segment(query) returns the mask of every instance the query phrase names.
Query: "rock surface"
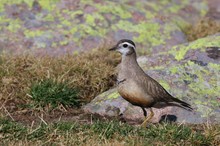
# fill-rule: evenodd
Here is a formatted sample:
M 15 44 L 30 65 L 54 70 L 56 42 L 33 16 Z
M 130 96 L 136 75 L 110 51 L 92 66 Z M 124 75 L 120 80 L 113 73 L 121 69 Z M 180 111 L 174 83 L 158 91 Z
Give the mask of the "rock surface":
M 175 121 L 182 123 L 203 123 L 210 122 L 215 123 L 220 121 L 220 99 L 219 92 L 220 94 L 219 78 L 220 66 L 219 62 L 220 46 L 220 34 L 219 34 L 205 38 L 193 42 L 175 46 L 173 47 L 165 54 L 161 52 L 153 56 L 145 57 L 139 57 L 138 62 L 146 72 L 149 75 L 161 83 L 173 96 L 181 99 L 191 104 L 195 111 L 191 112 L 177 107 L 168 107 L 161 109 L 157 109 L 153 108 L 155 115 L 151 122 L 159 122 L 164 119 L 165 115 L 168 115 L 168 120 Z M 126 101 L 118 94 L 116 89 L 112 89 L 98 96 L 90 103 L 83 108 L 87 112 L 99 114 L 105 116 L 120 116 L 126 120 L 140 122 L 144 117 L 141 108 L 132 105 Z M 212 56 L 213 52 L 216 52 L 214 57 Z M 180 54 L 176 53 L 179 51 Z
M 141 48 L 148 48 L 147 53 L 154 53 L 171 47 L 178 44 L 187 42 L 185 35 L 182 31 L 189 23 L 193 23 L 208 12 L 209 5 L 212 6 L 212 2 L 207 3 L 207 0 L 177 0 L 173 1 L 165 0 L 163 2 L 151 0 L 147 1 L 143 0 L 137 1 L 127 0 L 123 0 L 123 2 L 106 0 L 108 1 L 90 0 L 85 1 L 47 0 L 32 0 L 26 1 L 20 0 L 7 2 L 7 0 L 0 3 L 0 43 L 7 43 L 0 49 L 11 53 L 16 54 L 25 52 L 29 52 L 37 54 L 43 54 L 47 53 L 51 55 L 60 55 L 77 51 L 89 50 L 99 46 L 106 42 L 116 41 L 123 38 L 133 39 L 136 43 L 140 45 L 139 52 L 146 52 Z

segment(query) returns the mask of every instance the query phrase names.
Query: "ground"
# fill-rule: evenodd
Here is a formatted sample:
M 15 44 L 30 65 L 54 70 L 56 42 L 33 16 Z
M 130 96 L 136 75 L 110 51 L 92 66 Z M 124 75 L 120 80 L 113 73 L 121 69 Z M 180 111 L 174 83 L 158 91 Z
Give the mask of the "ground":
M 219 48 L 218 36 L 213 35 L 220 31 L 218 5 L 218 1 L 212 0 L 178 0 L 173 2 L 166 0 L 162 2 L 148 1 L 134 2 L 130 0 L 124 0 L 124 3 L 110 1 L 90 0 L 86 1 L 42 0 L 19 0 L 15 1 L 1 0 L 0 9 L 0 114 L 0 144 L 5 145 L 220 145 L 220 126 L 216 124 L 197 124 L 163 123 L 151 124 L 145 129 L 138 126 L 143 120 L 132 120 L 128 122 L 122 117 L 118 116 L 114 117 L 102 116 L 83 112 L 83 107 L 97 96 L 115 86 L 116 76 L 116 67 L 120 61 L 120 56 L 116 54 L 111 54 L 106 50 L 116 41 L 123 38 L 133 39 L 137 43 L 139 55 L 144 55 L 149 59 L 161 56 L 158 52 L 168 52 L 167 57 L 157 61 L 151 60 L 150 69 L 155 70 L 162 69 L 157 65 L 166 61 L 162 60 L 170 57 L 171 62 L 180 61 L 196 52 L 199 58 L 208 46 L 204 46 L 204 41 L 210 41 L 205 45 L 214 45 Z M 208 73 L 217 73 L 219 66 L 215 61 L 210 65 L 204 65 L 206 60 L 200 62 L 184 62 L 185 66 L 170 66 L 168 71 L 173 75 L 182 74 L 187 84 L 192 80 L 190 74 L 184 75 L 184 69 L 197 68 L 201 69 L 198 75 L 199 80 L 204 75 L 210 76 L 210 87 L 215 83 L 215 78 Z M 217 90 L 203 90 L 202 94 L 215 96 Z M 219 59 L 218 52 L 214 53 L 213 48 L 209 48 L 210 56 Z M 197 88 L 190 86 L 191 90 L 197 92 L 206 87 L 201 84 Z M 169 90 L 169 85 L 165 80 L 161 79 L 161 83 Z M 219 106 L 217 102 L 210 99 L 210 104 Z M 110 98 L 115 98 L 117 94 L 113 94 Z M 202 38 L 212 34 L 213 37 Z M 198 63 L 202 64 L 205 69 L 201 68 Z M 178 94 L 178 89 L 173 92 Z M 188 45 L 178 45 L 184 43 Z

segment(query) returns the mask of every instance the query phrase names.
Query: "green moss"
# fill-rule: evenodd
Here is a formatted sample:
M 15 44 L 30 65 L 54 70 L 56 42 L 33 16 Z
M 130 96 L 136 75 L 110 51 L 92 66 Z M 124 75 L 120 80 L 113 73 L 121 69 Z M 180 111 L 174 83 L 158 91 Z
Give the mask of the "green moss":
M 84 15 L 85 21 L 85 23 L 74 25 L 71 24 L 73 27 L 68 30 L 70 33 L 74 35 L 76 33 L 77 33 L 77 37 L 73 37 L 72 40 L 77 43 L 80 38 L 84 38 L 88 36 L 89 35 L 98 37 L 98 36 L 102 37 L 107 33 L 107 29 L 103 28 L 103 24 L 105 26 L 106 24 L 104 23 L 107 23 L 102 15 L 97 13 L 93 13 L 92 15 L 90 14 L 86 14 Z M 78 11 L 74 13 L 73 17 L 77 16 L 79 14 L 83 14 L 83 12 L 82 11 Z M 100 25 L 102 26 L 99 26 Z
M 188 50 L 186 49 L 179 49 L 181 50 L 176 50 L 175 53 L 175 58 L 178 62 L 179 61 L 183 59 L 185 55 Z M 176 47 L 172 48 L 174 49 L 178 48 Z M 171 53 L 171 52 L 170 51 L 170 53 Z
M 145 17 L 149 19 L 151 19 L 155 17 L 156 15 L 157 14 L 150 11 L 146 11 L 145 13 Z
M 152 8 L 153 8 L 153 10 L 157 12 L 162 9 L 161 5 L 156 4 L 158 3 L 152 2 L 147 2 L 149 3 L 145 3 Z
M 166 90 L 170 90 L 170 86 L 169 85 L 166 81 L 162 80 L 159 81 L 159 82 Z
M 55 42 L 53 42 L 51 46 L 52 47 L 57 47 L 57 43 Z
M 26 2 L 24 3 L 28 4 L 28 6 L 31 6 L 34 0 L 15 0 L 17 1 L 9 0 L 1 0 L 0 5 L 0 12 L 4 11 L 5 4 L 6 5 L 19 4 L 23 2 Z
M 135 35 L 134 40 L 134 41 L 140 43 L 146 42 L 146 40 L 151 43 L 152 47 L 153 46 L 159 45 L 165 43 L 164 41 L 164 37 L 160 34 L 159 29 L 160 29 L 160 25 L 156 23 L 147 22 L 143 22 L 136 25 L 132 24 L 131 22 L 120 20 L 118 23 L 113 26 L 113 30 L 117 30 L 119 29 L 124 30 L 128 32 L 132 32 L 135 33 L 135 32 L 139 34 L 140 35 L 136 37 Z
M 14 33 L 18 31 L 19 28 L 20 30 L 21 26 L 20 22 L 21 24 L 20 20 L 17 19 L 13 20 L 15 19 L 10 19 L 9 24 L 7 27 L 7 28 L 9 31 Z
M 3 15 L 1 16 L 0 17 L 0 24 L 1 24 L 5 23 L 10 22 L 11 19 L 7 18 L 7 17 Z
M 93 15 L 89 14 L 87 14 L 85 20 L 86 18 L 86 23 L 91 25 L 95 26 L 95 19 Z
M 24 31 L 24 33 L 25 37 L 29 38 L 38 37 L 36 36 L 40 36 L 45 33 L 44 32 L 43 30 L 32 30 L 34 31 L 30 30 L 28 30 L 28 29 Z
M 78 29 L 77 33 L 80 33 L 80 37 L 83 38 L 89 35 L 98 37 L 98 36 L 102 37 L 106 34 L 107 30 L 102 28 L 95 27 L 88 25 L 84 24 L 80 24 L 78 25 Z
M 218 72 L 219 70 L 220 72 L 220 64 L 209 63 L 208 66 L 209 68 L 213 68 L 214 70 Z
M 4 11 L 4 7 L 6 3 L 8 5 L 16 4 L 20 4 L 24 2 L 25 3 L 30 7 L 31 7 L 34 1 L 35 0 L 15 0 L 17 1 L 9 0 L 1 0 L 0 5 L 0 12 Z M 50 11 L 54 9 L 56 7 L 56 3 L 60 1 L 61 0 L 38 0 L 38 1 L 44 10 L 45 9 L 46 9 Z
M 79 31 L 82 38 L 86 37 L 87 34 L 88 36 L 88 34 L 92 36 L 98 36 L 99 34 L 99 32 L 95 30 L 91 27 L 87 25 L 82 24 L 78 26 L 80 26 L 80 30 L 79 28 L 80 31 Z
M 72 24 L 71 22 L 65 19 L 61 22 L 62 25 L 70 27 Z
M 198 108 L 197 110 L 201 112 L 202 116 L 207 117 L 209 113 L 209 116 L 214 113 L 213 111 L 220 106 L 220 104 L 217 99 L 219 96 L 220 91 L 220 87 L 218 81 L 218 75 L 220 71 L 220 65 L 218 64 L 210 63 L 209 62 L 207 66 L 202 66 L 195 63 L 191 61 L 184 62 L 186 63 L 173 66 L 171 66 L 168 68 L 171 73 L 171 74 L 178 75 L 178 79 L 172 81 L 179 83 L 185 86 L 183 82 L 187 83 L 187 86 L 188 90 L 183 92 L 174 91 L 175 94 L 181 94 L 182 97 L 189 97 L 194 105 Z M 205 109 L 209 110 L 207 112 L 203 112 L 204 108 Z
M 68 31 L 72 34 L 73 34 L 77 32 L 78 28 L 74 26 L 75 27 L 73 27 Z
M 60 30 L 63 36 L 64 35 L 65 37 L 65 35 L 69 35 L 70 33 L 70 31 L 65 29 L 65 27 Z M 65 40 L 68 40 L 68 38 L 65 38 Z
M 120 96 L 118 92 L 116 91 L 114 92 L 110 93 L 112 94 L 107 95 L 107 99 L 115 99 L 119 97 Z
M 218 100 L 216 99 L 219 95 L 220 89 L 218 85 L 218 79 L 217 75 L 220 70 L 220 65 L 213 65 L 219 69 L 215 72 L 215 69 L 211 69 L 210 67 L 211 65 L 207 67 L 203 67 L 190 61 L 189 60 L 185 66 L 185 70 L 191 71 L 190 72 L 190 74 L 196 75 L 196 78 L 192 78 L 190 75 L 184 74 L 183 79 L 186 80 L 190 81 L 190 84 L 188 85 L 189 89 L 189 95 L 192 97 L 196 97 L 193 101 L 198 102 L 202 100 L 204 105 L 208 105 L 211 106 L 216 107 L 220 106 L 220 103 L 216 101 Z M 200 107 L 200 105 L 197 105 L 197 107 Z M 202 116 L 207 116 L 206 114 Z M 198 98 L 199 95 L 200 98 Z M 203 112 L 202 109 L 201 112 Z
M 152 2 L 147 2 L 146 5 L 148 5 L 150 7 L 156 12 L 162 11 L 167 14 L 173 13 L 177 13 L 188 4 L 189 4 L 189 0 L 186 0 L 178 1 L 178 3 L 172 2 L 172 4 L 170 0 L 162 0 L 164 1 L 160 1 L 159 4 L 154 1 Z
M 109 13 L 113 14 L 117 16 L 119 16 L 123 19 L 131 18 L 132 16 L 130 12 L 126 9 L 125 5 L 120 5 L 120 3 L 110 2 L 111 1 L 106 1 L 106 5 L 100 4 L 92 4 L 98 9 L 99 13 Z
M 178 61 L 182 60 L 187 52 L 192 49 L 202 49 L 200 50 L 204 51 L 204 48 L 207 47 L 216 46 L 220 46 L 220 36 L 213 36 L 206 38 L 202 38 L 190 43 L 186 45 L 186 44 L 178 46 L 175 46 L 168 52 L 173 55 L 177 61 Z
M 116 30 L 121 29 L 129 32 L 133 32 L 137 30 L 134 29 L 136 28 L 131 22 L 127 21 L 120 20 L 118 23 L 112 26 L 113 30 Z
M 136 26 L 136 30 L 138 30 L 139 35 L 138 37 L 134 37 L 134 41 L 137 42 L 142 43 L 140 42 L 145 42 L 146 40 L 150 42 L 152 46 L 156 46 L 162 44 L 166 43 L 165 42 L 164 39 L 160 34 L 159 30 L 160 28 L 159 24 L 155 23 L 141 23 Z
M 172 13 L 176 13 L 184 6 L 180 5 L 172 5 L 171 7 L 167 8 L 167 11 Z
M 55 16 L 54 16 L 50 13 L 48 14 L 44 17 L 44 20 L 49 21 L 54 21 Z
M 169 71 L 173 74 L 174 74 L 178 73 L 179 69 L 179 66 L 171 66 L 173 67 L 169 68 Z
M 46 9 L 50 11 L 54 10 L 55 6 L 56 8 L 56 3 L 61 0 L 38 0 L 39 4 L 41 5 L 43 9 Z
M 216 93 L 220 93 L 220 84 L 219 75 L 218 75 L 220 71 L 220 64 L 209 63 L 208 66 L 208 70 L 213 72 L 213 74 L 215 74 L 210 76 L 210 81 L 209 79 L 210 84 L 214 85 L 215 87 Z
M 189 0 L 182 0 L 181 3 L 181 4 L 172 3 L 174 4 L 170 6 L 165 10 L 170 13 L 170 12 L 173 13 L 177 13 L 188 4 L 189 4 Z
M 81 10 L 74 10 L 76 11 L 72 11 L 70 14 L 71 17 L 74 18 L 78 15 L 81 15 L 85 13 Z
M 63 46 L 64 45 L 66 45 L 70 42 L 67 40 L 62 40 L 64 41 L 60 41 L 59 44 Z

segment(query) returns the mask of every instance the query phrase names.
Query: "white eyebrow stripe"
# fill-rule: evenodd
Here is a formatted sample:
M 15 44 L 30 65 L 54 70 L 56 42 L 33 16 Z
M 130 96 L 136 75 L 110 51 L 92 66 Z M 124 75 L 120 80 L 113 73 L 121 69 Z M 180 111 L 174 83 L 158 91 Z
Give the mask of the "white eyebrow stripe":
M 126 45 L 133 47 L 135 50 L 135 46 L 134 46 L 131 44 L 127 42 L 125 42 L 120 45 L 128 44 Z

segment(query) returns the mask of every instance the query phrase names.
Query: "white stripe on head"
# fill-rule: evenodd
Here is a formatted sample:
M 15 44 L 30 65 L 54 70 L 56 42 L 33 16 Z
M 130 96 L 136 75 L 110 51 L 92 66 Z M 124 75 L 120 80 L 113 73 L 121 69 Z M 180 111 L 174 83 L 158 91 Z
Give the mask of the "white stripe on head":
M 126 42 L 122 43 L 119 45 L 125 48 L 127 48 L 122 45 L 127 45 L 135 49 L 135 46 L 130 43 Z
M 119 47 L 118 51 L 123 55 L 126 55 L 133 50 L 131 50 L 132 48 L 135 49 L 135 46 L 128 42 L 124 42 L 120 44 Z

